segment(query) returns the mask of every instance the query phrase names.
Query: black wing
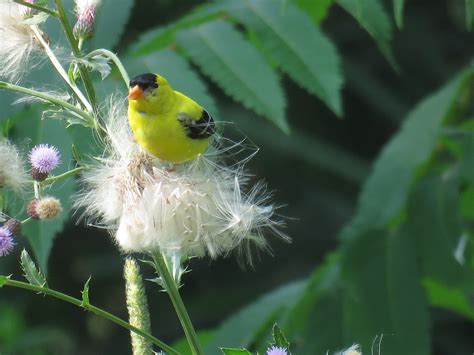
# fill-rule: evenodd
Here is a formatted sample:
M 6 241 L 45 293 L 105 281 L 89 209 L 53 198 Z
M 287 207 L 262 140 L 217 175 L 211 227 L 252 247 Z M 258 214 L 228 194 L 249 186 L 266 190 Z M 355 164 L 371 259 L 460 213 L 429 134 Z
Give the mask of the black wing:
M 177 117 L 179 122 L 183 125 L 186 131 L 188 137 L 194 139 L 204 139 L 209 137 L 215 133 L 215 124 L 213 119 L 207 111 L 204 109 L 198 121 L 192 119 L 190 116 L 185 113 L 178 113 Z

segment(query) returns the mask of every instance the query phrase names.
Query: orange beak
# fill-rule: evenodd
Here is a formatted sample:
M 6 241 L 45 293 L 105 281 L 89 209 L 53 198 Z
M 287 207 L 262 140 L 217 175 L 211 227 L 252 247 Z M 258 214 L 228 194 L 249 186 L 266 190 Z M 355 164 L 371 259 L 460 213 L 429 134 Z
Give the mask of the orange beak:
M 133 86 L 135 87 L 130 88 L 129 93 L 129 97 L 128 95 L 129 100 L 138 100 L 142 98 L 143 96 L 143 90 L 137 85 Z

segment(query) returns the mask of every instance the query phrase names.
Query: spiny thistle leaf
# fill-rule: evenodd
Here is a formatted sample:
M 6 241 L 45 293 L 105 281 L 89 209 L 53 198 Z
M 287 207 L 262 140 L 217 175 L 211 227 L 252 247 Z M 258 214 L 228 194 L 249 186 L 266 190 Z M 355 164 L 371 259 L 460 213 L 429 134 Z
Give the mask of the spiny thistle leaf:
M 43 287 L 47 287 L 47 282 L 45 277 L 39 268 L 38 269 L 28 253 L 25 249 L 21 252 L 20 261 L 21 267 L 24 272 L 24 277 L 28 280 L 30 284 Z
M 277 324 L 275 323 L 273 326 L 272 333 L 274 341 L 274 344 L 280 347 L 283 347 L 289 350 L 290 344 L 281 330 Z
M 311 93 L 322 99 L 338 116 L 342 116 L 341 90 L 343 79 L 340 68 L 340 59 L 335 47 L 327 37 L 315 26 L 307 15 L 296 7 L 289 3 L 283 12 L 270 1 L 262 0 L 244 1 L 246 6 L 234 12 L 235 16 L 258 36 L 263 47 L 278 62 L 281 69 L 297 82 Z M 304 42 L 300 38 L 305 38 Z
M 91 276 L 89 276 L 89 277 L 85 284 L 84 283 L 83 291 L 81 291 L 82 295 L 82 299 L 81 306 L 85 308 L 87 308 L 90 306 L 89 295 L 89 284 L 91 280 Z
M 10 276 L 8 276 L 0 275 L 0 288 L 3 287 L 4 283 L 5 285 L 6 283 L 10 278 Z
M 194 28 L 181 31 L 177 34 L 178 44 L 184 48 L 196 64 L 229 95 L 257 113 L 268 118 L 284 131 L 288 133 L 289 129 L 285 117 L 285 109 L 286 103 L 282 88 L 277 75 L 259 53 L 231 24 L 221 20 L 216 20 Z

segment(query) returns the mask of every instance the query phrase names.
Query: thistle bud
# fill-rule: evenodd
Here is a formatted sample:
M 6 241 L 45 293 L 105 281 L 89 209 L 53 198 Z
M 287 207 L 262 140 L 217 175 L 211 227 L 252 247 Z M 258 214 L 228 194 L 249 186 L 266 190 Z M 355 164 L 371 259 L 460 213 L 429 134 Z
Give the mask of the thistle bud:
M 50 172 L 57 167 L 60 163 L 60 154 L 59 150 L 55 147 L 47 144 L 42 144 L 34 146 L 29 155 L 29 159 L 31 166 L 31 174 L 32 178 L 36 181 L 42 181 L 47 178 Z
M 35 210 L 40 220 L 52 219 L 58 216 L 62 211 L 61 202 L 57 199 L 53 197 L 45 197 L 37 201 Z
M 36 14 L 37 12 L 37 11 L 29 7 L 21 5 L 19 5 L 19 13 L 21 17 L 26 18 L 30 17 Z M 36 0 L 23 0 L 26 2 L 31 4 L 35 4 L 36 2 Z
M 33 219 L 39 219 L 39 216 L 36 210 L 38 199 L 32 199 L 27 205 L 27 206 L 26 210 L 28 215 Z
M 78 40 L 85 39 L 91 36 L 94 28 L 95 18 L 96 9 L 100 2 L 100 0 L 76 0 L 76 6 L 75 10 L 77 17 L 77 21 L 73 29 L 74 35 Z
M 0 228 L 0 257 L 8 255 L 13 249 L 15 244 L 13 240 L 12 233 L 12 232 L 3 226 L 1 227 Z
M 18 220 L 13 218 L 9 218 L 5 223 L 3 227 L 7 229 L 14 235 L 18 235 L 21 229 L 21 221 Z

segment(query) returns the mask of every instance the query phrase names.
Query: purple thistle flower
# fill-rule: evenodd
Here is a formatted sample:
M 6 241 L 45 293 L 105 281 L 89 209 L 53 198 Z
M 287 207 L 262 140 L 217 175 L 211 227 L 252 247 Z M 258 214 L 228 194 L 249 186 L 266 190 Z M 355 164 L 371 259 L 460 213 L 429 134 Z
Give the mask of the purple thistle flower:
M 8 255 L 13 249 L 15 244 L 12 237 L 12 233 L 6 228 L 4 227 L 0 227 L 0 257 Z
M 29 154 L 29 160 L 33 169 L 40 173 L 44 174 L 48 174 L 50 172 L 60 164 L 60 154 L 59 150 L 55 147 L 51 145 L 45 144 L 39 144 L 32 148 Z
M 267 355 L 288 355 L 288 353 L 286 349 L 282 347 L 273 346 L 267 349 Z

